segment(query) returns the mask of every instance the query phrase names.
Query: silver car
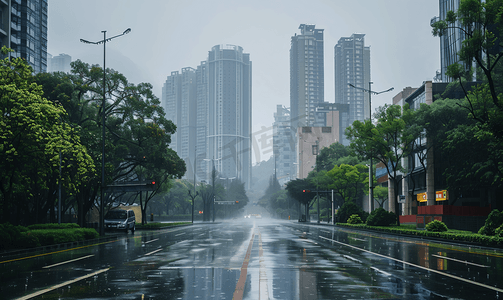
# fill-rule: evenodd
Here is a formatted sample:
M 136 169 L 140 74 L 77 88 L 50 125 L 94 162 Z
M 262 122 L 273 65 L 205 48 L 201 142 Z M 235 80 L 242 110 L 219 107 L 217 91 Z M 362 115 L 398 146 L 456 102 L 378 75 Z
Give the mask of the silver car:
M 114 209 L 116 210 L 111 210 L 105 215 L 104 220 L 105 230 L 122 230 L 127 233 L 130 229 L 133 234 L 135 230 L 135 215 L 133 210 L 128 210 Z

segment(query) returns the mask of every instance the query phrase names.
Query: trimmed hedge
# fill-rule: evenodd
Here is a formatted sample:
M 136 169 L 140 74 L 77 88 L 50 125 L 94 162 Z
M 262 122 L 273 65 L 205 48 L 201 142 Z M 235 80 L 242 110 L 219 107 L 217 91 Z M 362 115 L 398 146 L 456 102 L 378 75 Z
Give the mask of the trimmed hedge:
M 354 214 L 350 216 L 347 222 L 347 223 L 352 224 L 362 224 L 363 222 L 360 217 L 356 214 Z
M 396 216 L 394 213 L 386 211 L 386 210 L 380 207 L 372 212 L 369 216 L 366 221 L 367 225 L 372 226 L 386 226 L 395 225 L 396 223 Z
M 492 236 L 497 235 L 496 230 L 503 225 L 503 212 L 501 212 L 497 209 L 493 209 L 486 219 L 485 224 L 483 227 L 481 227 L 478 233 L 490 236 Z
M 47 223 L 45 224 L 36 224 L 30 225 L 29 224 L 28 229 L 32 230 L 41 229 L 65 229 L 80 228 L 80 226 L 78 224 L 74 223 L 60 223 L 62 224 L 55 223 Z
M 429 222 L 426 226 L 426 230 L 432 232 L 443 232 L 448 231 L 448 229 L 444 222 L 437 220 L 433 220 L 435 221 Z
M 452 232 L 434 232 L 423 230 L 418 230 L 407 228 L 394 227 L 374 226 L 370 226 L 363 224 L 357 224 L 337 223 L 338 226 L 353 228 L 372 230 L 383 232 L 416 236 L 421 236 L 433 238 L 437 238 L 444 239 L 448 241 L 459 241 L 473 243 L 485 246 L 496 246 L 503 247 L 503 237 L 489 236 L 478 234 L 467 234 Z
M 95 239 L 99 237 L 98 233 L 95 229 L 89 228 L 81 228 L 76 224 L 70 224 L 66 225 L 62 224 L 38 224 L 27 227 L 19 226 L 14 226 L 8 223 L 4 224 L 0 224 L 0 250 L 20 249 L 24 249 L 50 245 L 54 244 L 58 244 L 84 240 Z M 54 229 L 36 229 L 30 230 L 29 228 L 37 228 L 40 227 L 42 228 L 47 227 Z M 59 227 L 63 228 L 67 229 L 55 229 Z

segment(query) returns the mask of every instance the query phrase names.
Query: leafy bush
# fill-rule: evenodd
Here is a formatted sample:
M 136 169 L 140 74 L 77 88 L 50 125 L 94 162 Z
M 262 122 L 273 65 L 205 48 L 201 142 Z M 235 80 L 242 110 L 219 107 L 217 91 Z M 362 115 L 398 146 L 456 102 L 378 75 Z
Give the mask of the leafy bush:
M 377 208 L 379 209 L 374 210 L 369 216 L 366 221 L 366 224 L 370 226 L 387 226 L 396 224 L 396 216 L 394 213 L 390 212 L 387 211 L 382 208 Z
M 36 237 L 42 246 L 48 245 L 65 243 L 90 239 L 98 238 L 98 234 L 95 229 L 87 228 L 76 228 L 72 229 L 38 229 L 27 232 Z
M 350 216 L 347 222 L 347 223 L 352 224 L 362 224 L 363 222 L 360 217 L 360 216 L 356 215 L 358 214 L 354 214 Z
M 427 231 L 434 232 L 441 232 L 448 231 L 448 229 L 444 222 L 438 220 L 434 220 L 434 221 L 428 223 L 426 226 Z
M 3 223 L 5 224 L 0 224 L 0 250 L 3 250 L 12 249 L 16 247 L 17 241 L 20 237 L 22 232 L 27 232 L 28 230 L 29 229 L 23 226 L 15 226 L 9 223 Z
M 489 236 L 479 234 L 475 234 L 470 232 L 464 233 L 459 233 L 459 231 L 434 232 L 423 230 L 410 229 L 406 227 L 402 229 L 402 226 L 370 226 L 363 224 L 356 224 L 338 223 L 337 225 L 341 226 L 361 229 L 374 230 L 384 232 L 399 234 L 403 234 L 415 236 L 423 236 L 433 238 L 438 238 L 446 240 L 461 241 L 480 245 L 489 246 L 496 246 L 500 247 L 503 246 L 503 237 Z
M 42 229 L 65 229 L 80 228 L 80 226 L 78 224 L 74 223 L 64 223 L 60 224 L 56 223 L 48 223 L 44 224 L 36 224 L 30 225 L 27 227 L 31 230 Z
M 495 234 L 495 230 L 500 227 L 503 223 L 503 212 L 501 212 L 497 209 L 495 209 L 491 211 L 486 220 L 485 225 L 481 228 L 480 229 L 478 233 L 481 234 L 489 236 L 494 236 Z
M 503 239 L 503 225 L 502 225 L 496 229 L 495 232 L 495 236 L 498 237 L 502 237 Z
M 364 212 L 360 207 L 351 201 L 346 201 L 338 211 L 337 213 L 338 221 L 342 223 L 346 223 L 348 219 L 351 215 L 357 214 L 361 219 L 363 222 L 367 219 L 368 213 Z
M 30 233 L 32 232 L 29 231 L 27 232 L 22 232 L 16 240 L 13 246 L 15 246 L 12 248 L 22 249 L 33 248 L 41 246 L 37 236 Z

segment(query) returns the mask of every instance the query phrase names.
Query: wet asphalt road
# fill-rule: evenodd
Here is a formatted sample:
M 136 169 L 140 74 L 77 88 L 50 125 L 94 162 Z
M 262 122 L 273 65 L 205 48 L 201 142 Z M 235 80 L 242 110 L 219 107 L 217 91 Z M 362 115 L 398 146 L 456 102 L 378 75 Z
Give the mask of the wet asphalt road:
M 119 234 L 117 239 L 97 244 L 72 249 L 1 259 L 0 264 L 0 299 L 251 299 L 503 299 L 503 250 L 473 247 L 364 232 L 360 232 L 326 226 L 306 225 L 301 223 L 263 219 L 239 219 L 206 224 L 198 223 L 193 225 L 152 232 L 136 231 L 134 235 Z

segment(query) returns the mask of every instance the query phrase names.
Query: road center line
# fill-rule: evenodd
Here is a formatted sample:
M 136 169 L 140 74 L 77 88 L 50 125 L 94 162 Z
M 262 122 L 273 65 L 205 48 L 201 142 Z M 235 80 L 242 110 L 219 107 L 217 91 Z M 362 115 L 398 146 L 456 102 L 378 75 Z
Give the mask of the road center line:
M 503 292 L 503 289 L 502 289 L 477 282 L 473 281 L 460 277 L 433 269 L 428 268 L 408 262 L 398 259 L 377 253 L 373 252 L 357 247 L 337 241 L 332 239 L 326 238 L 322 236 L 318 236 L 325 240 L 340 244 L 345 246 L 365 252 L 378 256 L 396 261 L 405 264 L 419 268 L 427 271 L 432 272 L 461 281 L 472 284 L 476 285 L 499 292 Z
M 443 256 L 432 254 L 432 256 L 443 259 L 445 259 L 461 263 L 466 264 L 467 264 L 484 268 L 488 268 L 490 266 L 482 265 L 466 261 L 459 260 L 457 259 L 451 258 L 444 256 Z
M 95 276 L 104 272 L 108 271 L 110 268 L 106 268 L 84 276 L 56 285 L 46 289 L 42 290 L 36 292 L 17 299 L 18 300 L 25 300 L 33 298 L 41 295 L 56 289 L 72 284 L 81 280 L 87 279 L 87 278 Z
M 259 246 L 259 263 L 260 267 L 259 268 L 259 300 L 261 299 L 265 299 L 269 300 L 268 287 L 268 281 L 267 277 L 265 260 L 263 256 L 263 247 L 260 230 L 258 230 Z
M 252 235 L 249 244 L 243 263 L 241 268 L 239 280 L 238 280 L 233 296 L 232 300 L 242 300 L 244 292 L 247 274 L 247 269 L 249 262 L 254 239 L 255 235 L 254 231 L 252 231 Z
M 47 266 L 42 267 L 44 268 L 50 268 L 61 265 L 73 262 L 84 259 L 95 256 L 93 255 L 89 255 L 87 256 L 86 256 L 70 260 L 66 261 L 51 265 Z

